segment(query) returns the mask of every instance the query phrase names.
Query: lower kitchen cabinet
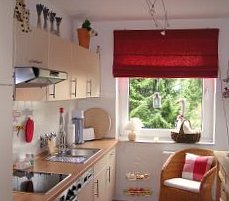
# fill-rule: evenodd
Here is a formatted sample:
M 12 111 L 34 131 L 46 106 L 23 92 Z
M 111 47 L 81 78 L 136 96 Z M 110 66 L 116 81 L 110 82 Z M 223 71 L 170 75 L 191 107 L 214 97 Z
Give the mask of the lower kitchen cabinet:
M 94 182 L 94 201 L 106 201 L 106 167 L 104 167 L 106 166 L 102 167 L 101 171 L 95 175 Z
M 106 198 L 107 201 L 112 201 L 113 199 L 115 187 L 115 180 L 116 164 L 116 149 L 112 149 L 107 155 L 107 174 L 106 191 L 107 195 L 106 193 L 107 200 Z
M 94 201 L 112 201 L 115 187 L 115 148 L 114 148 L 105 155 L 94 167 L 94 175 L 95 173 L 94 182 Z

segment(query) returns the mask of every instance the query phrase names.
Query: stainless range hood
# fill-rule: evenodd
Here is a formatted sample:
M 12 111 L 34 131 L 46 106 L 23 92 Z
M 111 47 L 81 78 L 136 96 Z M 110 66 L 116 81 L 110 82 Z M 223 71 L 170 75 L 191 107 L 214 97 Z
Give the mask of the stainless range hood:
M 22 87 L 20 88 L 31 87 L 44 87 L 52 84 L 56 84 L 67 79 L 68 76 L 66 72 L 55 70 L 40 68 L 32 66 L 33 67 L 15 67 L 15 83 L 16 87 Z

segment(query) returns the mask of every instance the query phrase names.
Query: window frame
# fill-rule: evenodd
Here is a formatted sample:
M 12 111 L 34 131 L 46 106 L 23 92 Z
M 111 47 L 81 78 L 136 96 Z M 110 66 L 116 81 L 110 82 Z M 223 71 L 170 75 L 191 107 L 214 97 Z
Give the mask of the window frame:
M 214 143 L 215 139 L 214 140 L 215 128 L 215 110 L 216 88 L 216 78 L 203 78 L 203 87 L 202 110 L 202 130 L 201 135 L 200 142 Z M 129 78 L 116 78 L 117 84 L 118 94 L 117 99 L 118 97 L 118 124 L 119 138 L 127 138 L 127 131 L 125 130 L 125 126 L 129 120 L 129 99 Z M 171 136 L 171 129 L 147 129 L 143 128 L 141 131 L 137 132 L 137 140 L 155 141 L 160 142 L 164 142 L 164 141 L 168 142 L 173 141 L 170 136 Z

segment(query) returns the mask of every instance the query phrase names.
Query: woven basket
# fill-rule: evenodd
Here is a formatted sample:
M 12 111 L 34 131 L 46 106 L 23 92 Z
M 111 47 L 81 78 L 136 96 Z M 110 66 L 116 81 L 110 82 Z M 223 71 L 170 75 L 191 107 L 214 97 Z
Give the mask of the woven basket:
M 180 143 L 194 143 L 199 142 L 201 135 L 201 133 L 199 132 L 194 133 L 190 134 L 185 134 L 183 129 L 184 123 L 186 121 L 188 121 L 190 125 L 191 128 L 191 124 L 189 120 L 185 120 L 184 120 L 181 125 L 179 132 L 177 132 L 171 131 L 171 137 L 175 142 Z

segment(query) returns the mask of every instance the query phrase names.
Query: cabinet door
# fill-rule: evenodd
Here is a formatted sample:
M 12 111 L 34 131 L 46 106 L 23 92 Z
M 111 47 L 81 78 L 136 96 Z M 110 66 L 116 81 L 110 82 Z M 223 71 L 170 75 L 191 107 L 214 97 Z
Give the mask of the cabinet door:
M 107 180 L 106 185 L 107 199 L 105 200 L 109 201 L 112 201 L 113 199 L 114 192 L 115 188 L 115 173 L 116 157 L 116 151 L 117 150 L 113 149 L 108 153 L 107 158 Z
M 42 30 L 36 28 L 32 28 L 32 32 L 26 33 L 21 31 L 18 23 L 15 23 L 14 44 L 14 66 L 21 66 L 19 67 L 27 66 L 46 67 L 47 69 L 48 63 L 48 33 Z M 46 87 L 42 87 L 44 88 L 16 88 L 15 100 L 19 100 L 24 101 L 28 100 L 31 101 L 42 101 L 46 100 Z
M 48 47 L 49 39 L 48 32 L 45 31 L 37 28 L 33 27 L 31 32 L 27 33 L 21 31 L 18 23 L 16 23 L 15 32 L 15 36 L 14 45 L 15 49 L 14 60 L 14 66 L 19 66 L 23 67 L 24 66 L 33 66 L 47 68 L 48 64 Z
M 72 45 L 70 41 L 66 40 L 54 35 L 50 35 L 49 44 L 49 68 L 55 70 L 63 71 L 68 73 L 68 79 L 59 83 L 54 86 L 52 86 L 48 87 L 48 99 L 49 101 L 54 100 L 66 100 L 70 99 L 70 84 L 69 77 L 71 66 L 71 49 Z M 55 86 L 55 91 L 54 89 Z
M 100 66 L 99 55 L 95 53 L 89 53 L 88 56 L 88 62 L 86 67 L 87 71 L 87 97 L 99 97 L 100 95 Z
M 86 56 L 87 50 L 77 45 L 73 45 L 72 52 L 72 56 L 71 75 L 70 79 L 71 83 L 71 97 L 72 99 L 79 98 L 84 98 L 86 97 L 87 83 L 87 71 L 85 67 L 88 59 Z
M 95 184 L 94 185 L 94 201 L 107 201 L 106 198 L 106 175 L 107 177 L 106 173 L 106 169 L 104 169 L 106 168 L 102 169 L 98 175 L 97 174 L 94 180 Z

